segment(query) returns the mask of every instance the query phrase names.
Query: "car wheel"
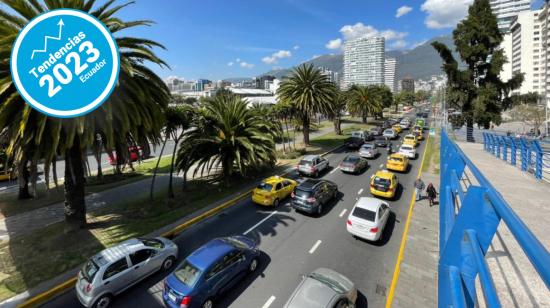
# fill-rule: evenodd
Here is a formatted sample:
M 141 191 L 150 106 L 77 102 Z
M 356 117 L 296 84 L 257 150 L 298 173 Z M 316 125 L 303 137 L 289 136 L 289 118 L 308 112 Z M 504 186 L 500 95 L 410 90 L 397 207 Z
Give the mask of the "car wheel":
M 256 270 L 258 266 L 258 260 L 259 259 L 255 258 L 250 262 L 248 269 L 249 269 L 249 272 L 253 272 L 256 271 Z
M 279 199 L 275 199 L 273 202 L 273 206 L 276 207 L 280 206 L 279 205 Z
M 162 269 L 163 271 L 167 271 L 173 266 L 175 259 L 175 258 L 171 256 L 164 260 L 163 264 L 162 265 Z
M 208 299 L 203 303 L 202 308 L 213 308 L 214 306 L 212 299 Z
M 106 308 L 110 306 L 112 300 L 112 296 L 108 294 L 102 296 L 94 303 L 93 307 L 96 308 Z

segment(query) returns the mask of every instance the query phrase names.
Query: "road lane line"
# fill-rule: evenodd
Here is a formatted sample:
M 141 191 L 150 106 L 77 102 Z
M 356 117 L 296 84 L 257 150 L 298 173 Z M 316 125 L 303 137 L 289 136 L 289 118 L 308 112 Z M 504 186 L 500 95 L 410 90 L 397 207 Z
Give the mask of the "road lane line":
M 362 188 L 358 191 L 358 195 L 359 195 L 363 192 L 363 188 Z
M 331 172 L 328 173 L 331 174 L 332 174 L 338 170 L 339 170 L 339 167 L 334 168 Z
M 347 211 L 347 209 L 343 209 L 341 213 L 340 212 L 339 217 L 343 217 Z
M 278 211 L 274 211 L 269 215 L 253 226 L 249 229 L 243 233 L 243 235 L 247 235 L 248 233 L 252 231 L 275 214 L 279 212 Z
M 262 308 L 266 308 L 270 307 L 273 302 L 275 301 L 276 297 L 272 295 L 266 302 L 262 307 Z
M 312 255 L 319 246 L 322 242 L 321 240 L 318 240 L 309 251 L 310 255 L 311 253 Z
M 408 231 L 415 203 L 416 196 L 416 192 L 413 191 L 410 203 L 407 217 L 402 237 L 398 254 L 390 287 L 387 298 L 385 308 L 391 308 L 396 287 L 400 272 L 400 268 L 407 239 Z M 417 177 L 418 179 L 421 175 L 426 155 L 427 146 L 424 147 L 423 157 L 419 169 Z M 430 136 L 428 135 L 426 142 L 429 140 Z

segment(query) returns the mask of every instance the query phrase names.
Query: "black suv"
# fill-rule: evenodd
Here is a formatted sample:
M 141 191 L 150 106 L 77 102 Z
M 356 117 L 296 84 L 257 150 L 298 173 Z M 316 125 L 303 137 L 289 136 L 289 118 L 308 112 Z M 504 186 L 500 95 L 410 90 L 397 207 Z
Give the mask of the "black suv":
M 383 148 L 388 146 L 388 141 L 386 137 L 382 136 L 377 136 L 376 138 L 375 136 L 374 145 L 375 143 L 376 147 L 380 147 Z
M 296 210 L 306 212 L 310 214 L 317 213 L 315 214 L 321 215 L 323 211 L 323 206 L 327 204 L 332 199 L 338 197 L 338 188 L 336 184 L 330 181 L 317 179 L 307 179 L 296 187 L 291 196 L 291 206 Z

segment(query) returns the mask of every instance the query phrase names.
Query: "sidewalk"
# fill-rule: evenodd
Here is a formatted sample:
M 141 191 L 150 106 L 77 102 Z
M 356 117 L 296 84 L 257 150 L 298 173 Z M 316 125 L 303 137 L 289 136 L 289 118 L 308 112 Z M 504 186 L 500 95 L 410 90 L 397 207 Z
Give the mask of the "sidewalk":
M 482 144 L 462 143 L 457 143 L 463 151 L 502 196 L 521 219 L 549 251 L 550 249 L 550 234 L 549 230 L 550 212 L 550 184 L 543 181 L 539 182 L 532 175 L 523 173 L 517 168 L 503 161 L 484 151 Z M 503 307 L 550 307 L 550 292 L 535 270 L 508 228 L 502 221 L 487 253 L 486 258 Z M 481 292 L 478 292 L 478 302 L 483 303 Z
M 0 219 L 0 241 L 5 241 L 16 236 L 30 233 L 54 223 L 64 220 L 64 204 L 61 202 L 56 204 Z M 115 203 L 126 202 L 131 202 L 136 200 L 145 198 L 149 193 L 151 178 L 145 179 L 97 193 L 86 196 L 87 213 L 92 213 L 104 206 Z M 169 178 L 167 174 L 158 174 L 155 184 L 155 192 L 163 190 L 167 187 Z M 314 138 L 333 131 L 333 127 L 328 127 L 310 134 L 310 138 Z M 182 180 L 182 175 L 174 177 L 175 181 L 173 186 L 177 187 Z M 301 143 L 304 136 L 300 133 L 296 135 L 296 143 Z M 192 179 L 192 169 L 188 174 L 188 179 Z M 347 123 L 342 125 L 342 129 L 352 124 Z M 277 144 L 277 149 L 282 149 L 282 144 Z
M 437 205 L 430 207 L 424 191 L 422 196 L 425 198 L 415 203 L 412 215 L 398 281 L 392 306 L 400 308 L 418 307 L 437 308 L 438 285 L 437 274 L 439 255 L 439 250 L 438 246 L 439 238 L 439 206 Z M 439 176 L 431 173 L 423 173 L 422 178 L 425 184 L 432 183 L 439 193 Z

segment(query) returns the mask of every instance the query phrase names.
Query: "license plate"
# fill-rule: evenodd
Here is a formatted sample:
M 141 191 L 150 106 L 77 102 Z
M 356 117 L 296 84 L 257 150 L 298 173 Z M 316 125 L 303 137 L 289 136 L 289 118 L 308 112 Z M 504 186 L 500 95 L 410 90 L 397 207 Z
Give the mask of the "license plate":
M 169 292 L 168 295 L 169 299 L 175 303 L 176 303 L 177 298 L 176 295 L 175 295 L 171 292 Z

